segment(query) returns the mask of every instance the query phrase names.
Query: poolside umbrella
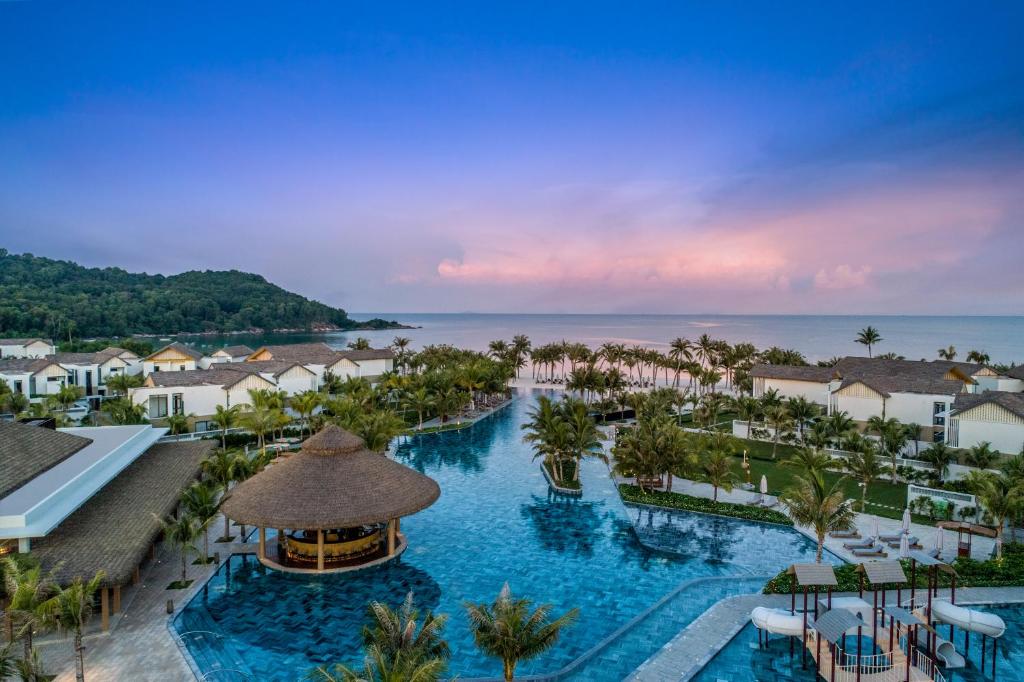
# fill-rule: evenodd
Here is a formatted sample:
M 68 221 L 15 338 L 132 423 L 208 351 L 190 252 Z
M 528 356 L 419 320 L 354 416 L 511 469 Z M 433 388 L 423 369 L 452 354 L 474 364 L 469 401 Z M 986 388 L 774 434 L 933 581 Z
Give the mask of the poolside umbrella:
M 873 530 L 872 537 L 877 539 L 879 536 L 879 528 L 877 518 L 873 521 Z
M 908 506 L 904 511 L 902 519 L 902 529 L 904 534 L 909 533 L 911 521 L 911 514 Z
M 762 495 L 768 494 L 768 485 L 766 475 L 762 475 L 760 482 L 760 491 Z
M 909 544 L 909 538 L 907 534 L 903 534 L 900 540 L 899 557 L 902 559 L 908 558 L 910 549 Z
M 940 527 L 937 531 L 935 541 L 935 548 L 939 551 L 940 555 L 943 548 L 943 531 Z

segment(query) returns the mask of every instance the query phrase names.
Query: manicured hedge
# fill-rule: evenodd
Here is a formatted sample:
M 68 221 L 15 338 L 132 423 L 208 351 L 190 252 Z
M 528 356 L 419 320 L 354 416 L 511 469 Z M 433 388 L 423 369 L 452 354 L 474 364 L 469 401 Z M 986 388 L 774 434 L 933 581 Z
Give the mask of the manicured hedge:
M 991 587 L 1024 586 L 1024 545 L 1016 544 L 1004 545 L 1003 559 L 982 561 L 960 558 L 951 563 L 958 576 L 957 587 Z M 859 580 L 856 571 L 856 564 L 845 564 L 834 568 L 838 583 L 835 592 L 849 592 L 858 590 Z M 768 582 L 763 590 L 765 594 L 789 594 L 791 589 L 791 577 L 784 571 Z M 919 588 L 925 588 L 927 584 L 927 569 L 918 567 L 916 583 Z M 946 573 L 939 571 L 939 587 L 949 587 L 951 577 Z M 910 560 L 903 560 L 904 571 L 908 579 L 911 575 Z
M 716 502 L 710 499 L 691 496 L 679 493 L 655 491 L 651 492 L 643 491 L 637 486 L 629 484 L 620 484 L 618 488 L 621 498 L 626 502 L 704 513 L 792 526 L 793 522 L 788 516 L 779 511 L 726 502 Z

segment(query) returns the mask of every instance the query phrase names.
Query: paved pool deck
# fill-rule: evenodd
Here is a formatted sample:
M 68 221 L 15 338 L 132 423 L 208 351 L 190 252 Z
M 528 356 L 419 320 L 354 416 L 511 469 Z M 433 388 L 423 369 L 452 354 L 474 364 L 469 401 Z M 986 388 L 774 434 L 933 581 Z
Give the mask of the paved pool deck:
M 750 622 L 750 612 L 757 606 L 789 608 L 791 598 L 787 595 L 772 595 L 752 594 L 732 597 L 718 602 L 692 623 L 626 678 L 628 682 L 685 682 L 693 677 L 730 641 Z M 957 589 L 957 604 L 985 604 L 1024 603 L 1024 587 L 980 587 Z M 949 590 L 941 589 L 938 597 L 949 599 Z M 897 598 L 894 590 L 886 598 L 890 603 Z M 838 593 L 833 596 L 858 596 L 854 593 Z

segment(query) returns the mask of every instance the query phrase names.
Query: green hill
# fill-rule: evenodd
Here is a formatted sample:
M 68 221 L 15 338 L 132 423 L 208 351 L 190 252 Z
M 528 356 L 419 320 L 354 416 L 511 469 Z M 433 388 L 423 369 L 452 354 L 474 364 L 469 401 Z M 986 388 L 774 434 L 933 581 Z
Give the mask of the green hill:
M 119 268 L 87 268 L 69 261 L 60 261 L 26 254 L 14 255 L 0 248 L 0 336 L 41 336 L 55 338 L 128 336 L 134 334 L 163 334 L 242 331 L 251 329 L 278 330 L 385 328 L 399 325 L 379 319 L 358 323 L 348 318 L 346 312 L 287 291 L 254 274 L 237 271 L 193 271 L 171 276 L 131 273 Z

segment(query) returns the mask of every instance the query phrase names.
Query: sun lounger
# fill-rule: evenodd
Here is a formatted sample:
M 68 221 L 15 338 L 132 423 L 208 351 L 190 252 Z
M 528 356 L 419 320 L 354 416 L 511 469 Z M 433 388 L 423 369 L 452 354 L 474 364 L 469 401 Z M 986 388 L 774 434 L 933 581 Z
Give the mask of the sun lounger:
M 902 531 L 897 533 L 881 534 L 877 537 L 879 541 L 889 543 L 894 542 L 899 543 L 903 535 Z
M 868 549 L 874 547 L 877 538 L 870 537 L 863 540 L 852 542 L 844 543 L 843 547 L 848 550 Z
M 915 536 L 908 536 L 908 544 L 911 549 L 921 549 L 922 547 L 920 544 L 919 539 Z M 902 536 L 894 541 L 885 541 L 891 548 L 898 549 L 902 540 Z
M 851 530 L 847 531 L 836 531 L 829 534 L 831 538 L 838 539 L 848 539 L 857 540 L 861 538 L 859 531 L 855 530 Z
M 888 554 L 884 551 L 884 547 L 880 545 L 873 546 L 875 547 L 863 549 L 854 549 L 852 552 L 853 555 L 859 557 L 873 557 L 886 558 Z
M 760 505 L 765 508 L 775 508 L 778 504 L 778 498 L 768 495 L 766 495 Z

